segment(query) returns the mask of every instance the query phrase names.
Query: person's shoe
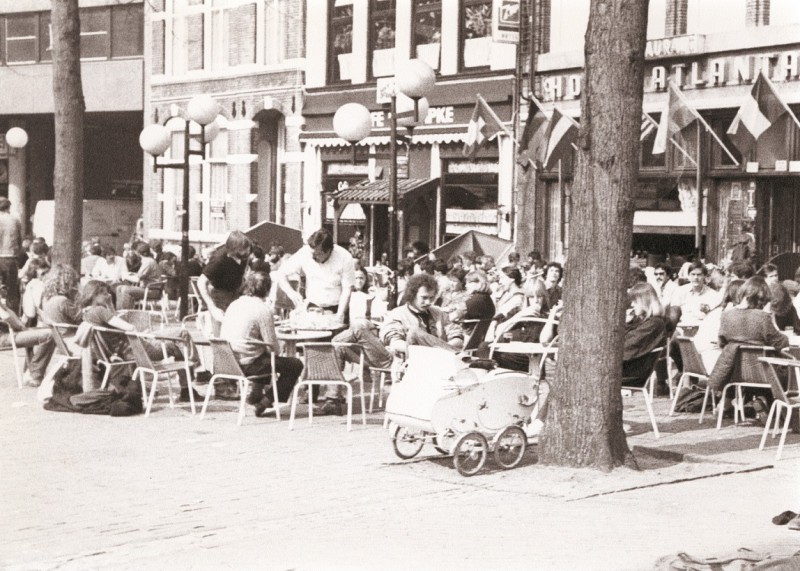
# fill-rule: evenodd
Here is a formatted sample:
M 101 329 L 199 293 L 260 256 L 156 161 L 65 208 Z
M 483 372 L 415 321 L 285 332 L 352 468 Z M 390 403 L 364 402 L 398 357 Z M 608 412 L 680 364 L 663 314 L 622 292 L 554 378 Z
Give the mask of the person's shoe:
M 253 387 L 250 392 L 246 399 L 246 403 L 250 405 L 255 405 L 259 403 L 264 397 L 264 393 L 262 387 Z
M 35 388 L 41 386 L 41 380 L 36 380 L 31 376 L 30 371 L 26 370 L 23 374 L 22 379 L 24 386 L 31 387 Z
M 188 387 L 182 387 L 179 398 L 179 402 L 190 402 L 190 395 Z M 194 402 L 202 402 L 205 398 L 198 393 L 199 392 L 193 390 Z
M 797 518 L 798 514 L 792 511 L 787 510 L 776 516 L 772 518 L 772 523 L 776 525 L 785 525 Z
M 254 404 L 254 411 L 256 417 L 262 417 L 267 409 L 273 408 L 273 401 L 271 395 L 266 395 L 261 398 L 261 400 Z
M 768 414 L 768 409 L 765 398 L 760 396 L 753 399 L 752 404 L 753 408 L 755 411 L 755 417 L 759 425 L 764 426 L 766 425 Z
M 342 409 L 344 403 L 338 400 L 332 399 L 326 399 L 320 406 L 315 409 L 314 413 L 320 416 L 333 415 L 338 416 L 342 416 L 344 413 Z
M 787 526 L 787 529 L 798 531 L 800 531 L 800 516 L 798 516 L 789 521 L 789 522 Z

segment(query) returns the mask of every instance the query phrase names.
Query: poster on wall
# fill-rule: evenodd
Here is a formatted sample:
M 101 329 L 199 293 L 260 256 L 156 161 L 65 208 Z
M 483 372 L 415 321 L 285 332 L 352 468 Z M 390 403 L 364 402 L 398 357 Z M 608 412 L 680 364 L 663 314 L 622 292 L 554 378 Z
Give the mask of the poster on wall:
M 492 30 L 492 38 L 494 42 L 505 43 L 518 43 L 519 39 L 520 19 L 520 0 L 493 0 L 493 7 Z

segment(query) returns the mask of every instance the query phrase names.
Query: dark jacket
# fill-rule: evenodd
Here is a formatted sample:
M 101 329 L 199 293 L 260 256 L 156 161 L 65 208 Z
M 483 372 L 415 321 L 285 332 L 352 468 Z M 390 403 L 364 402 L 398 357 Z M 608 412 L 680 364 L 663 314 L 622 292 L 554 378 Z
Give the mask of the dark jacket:
M 488 291 L 475 291 L 466 301 L 466 310 L 463 319 L 468 320 L 476 320 L 491 319 L 495 313 L 495 306 L 490 294 Z
M 642 385 L 651 374 L 654 362 L 650 355 L 654 349 L 665 346 L 666 340 L 666 320 L 660 316 L 651 316 L 644 319 L 636 318 L 626 325 L 623 356 L 623 370 L 622 375 L 627 385 Z

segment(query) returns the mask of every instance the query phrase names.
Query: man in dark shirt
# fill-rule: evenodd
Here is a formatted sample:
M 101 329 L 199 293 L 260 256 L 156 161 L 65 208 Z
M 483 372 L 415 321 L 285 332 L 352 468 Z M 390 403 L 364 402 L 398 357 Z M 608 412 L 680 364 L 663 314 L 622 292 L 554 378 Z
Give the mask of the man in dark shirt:
M 211 257 L 198 280 L 198 290 L 208 306 L 210 314 L 220 324 L 225 311 L 232 301 L 238 297 L 251 248 L 251 243 L 248 236 L 237 230 L 230 233 L 226 241 L 225 247 L 217 250 Z

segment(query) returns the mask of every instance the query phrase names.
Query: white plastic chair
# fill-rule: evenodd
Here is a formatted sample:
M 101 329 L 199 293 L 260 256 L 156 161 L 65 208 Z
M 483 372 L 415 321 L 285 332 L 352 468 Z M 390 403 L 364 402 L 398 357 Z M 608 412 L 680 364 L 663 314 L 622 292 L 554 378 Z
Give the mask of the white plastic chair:
M 633 386 L 624 384 L 626 380 L 631 381 L 632 379 L 623 377 L 621 383 L 621 389 L 629 391 L 638 391 L 642 393 L 644 398 L 646 408 L 650 419 L 654 434 L 656 439 L 660 438 L 660 434 L 653 410 L 652 404 L 654 397 L 654 390 L 656 384 L 653 373 L 656 363 L 665 351 L 665 347 L 660 347 L 653 350 L 641 358 L 647 359 L 645 369 L 649 369 L 650 372 L 646 381 L 643 386 Z
M 760 443 L 759 449 L 763 451 L 767 435 L 772 424 L 772 437 L 776 436 L 782 411 L 786 409 L 786 416 L 784 421 L 775 459 L 777 462 L 781 458 L 793 411 L 800 408 L 800 393 L 796 391 L 785 391 L 774 369 L 775 366 L 783 366 L 792 368 L 796 377 L 800 372 L 800 361 L 791 359 L 768 357 L 758 358 L 763 365 L 766 378 L 769 382 L 774 400 L 769 412 Z
M 716 410 L 716 404 L 715 397 L 708 384 L 709 376 L 701 357 L 697 350 L 691 337 L 678 336 L 674 341 L 678 346 L 683 364 L 683 372 L 675 389 L 670 409 L 669 416 L 673 416 L 680 392 L 683 387 L 689 387 L 692 377 L 699 383 L 705 383 L 704 397 L 700 414 L 699 421 L 702 424 L 709 396 L 711 397 L 712 409 L 712 416 Z

